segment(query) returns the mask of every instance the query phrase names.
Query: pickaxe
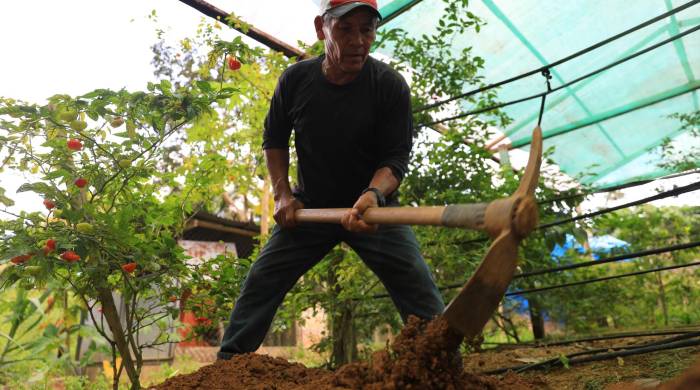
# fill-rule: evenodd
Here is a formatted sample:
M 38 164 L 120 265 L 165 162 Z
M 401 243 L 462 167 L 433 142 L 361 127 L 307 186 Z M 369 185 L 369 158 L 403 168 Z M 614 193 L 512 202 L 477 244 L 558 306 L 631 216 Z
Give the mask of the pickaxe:
M 540 127 L 536 127 L 533 133 L 528 163 L 517 189 L 510 197 L 495 200 L 487 203 L 464 204 L 443 206 L 370 208 L 363 213 L 362 220 L 372 224 L 396 224 L 429 225 L 451 227 L 462 227 L 485 231 L 494 240 L 476 271 L 464 286 L 458 295 L 449 303 L 443 314 L 450 327 L 460 333 L 469 341 L 479 334 L 497 307 L 512 279 L 517 263 L 518 244 L 538 225 L 538 209 L 533 195 L 538 182 L 542 150 L 542 135 Z M 296 211 L 295 216 L 298 222 L 340 223 L 342 217 L 349 209 L 301 209 Z

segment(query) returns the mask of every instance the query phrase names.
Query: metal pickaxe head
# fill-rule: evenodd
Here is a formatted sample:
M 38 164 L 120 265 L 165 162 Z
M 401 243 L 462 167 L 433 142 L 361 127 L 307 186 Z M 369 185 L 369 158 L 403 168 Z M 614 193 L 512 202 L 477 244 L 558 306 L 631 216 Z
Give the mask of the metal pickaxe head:
M 483 220 L 478 223 L 494 240 L 476 271 L 458 294 L 450 303 L 443 314 L 450 327 L 458 331 L 467 339 L 471 339 L 478 335 L 496 309 L 513 277 L 517 264 L 517 255 L 519 242 L 538 226 L 538 215 L 537 204 L 534 198 L 534 192 L 538 182 L 542 150 L 542 135 L 541 130 L 538 126 L 533 133 L 528 163 L 518 188 L 510 197 L 487 203 L 483 212 Z

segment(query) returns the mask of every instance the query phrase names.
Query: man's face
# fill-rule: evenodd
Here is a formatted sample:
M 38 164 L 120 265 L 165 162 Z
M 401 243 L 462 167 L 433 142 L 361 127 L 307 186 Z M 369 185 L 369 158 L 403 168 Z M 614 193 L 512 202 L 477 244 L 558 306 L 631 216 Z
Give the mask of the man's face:
M 345 73 L 359 73 L 368 57 L 370 48 L 376 37 L 377 16 L 373 12 L 365 7 L 359 7 L 339 18 L 317 17 L 316 28 L 318 38 L 324 40 L 326 57 L 330 65 Z

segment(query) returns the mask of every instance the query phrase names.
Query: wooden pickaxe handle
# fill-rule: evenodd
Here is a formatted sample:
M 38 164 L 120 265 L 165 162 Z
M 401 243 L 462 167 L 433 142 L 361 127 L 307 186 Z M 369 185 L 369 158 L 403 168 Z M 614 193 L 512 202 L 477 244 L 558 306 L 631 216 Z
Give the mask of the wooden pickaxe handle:
M 489 203 L 468 204 L 444 206 L 412 207 L 401 207 L 369 208 L 362 214 L 362 220 L 371 224 L 393 224 L 426 225 L 453 227 L 462 227 L 479 230 L 484 230 L 484 217 Z M 296 211 L 295 216 L 297 222 L 340 223 L 342 216 L 350 210 L 346 208 L 331 208 L 329 209 L 301 209 Z

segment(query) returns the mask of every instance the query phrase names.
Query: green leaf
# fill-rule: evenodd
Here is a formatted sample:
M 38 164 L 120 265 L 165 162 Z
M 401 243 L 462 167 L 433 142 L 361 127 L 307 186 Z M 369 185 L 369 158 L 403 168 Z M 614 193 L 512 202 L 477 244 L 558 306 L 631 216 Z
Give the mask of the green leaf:
M 11 286 L 21 279 L 20 275 L 18 275 L 15 269 L 17 267 L 6 267 L 0 274 L 0 289 L 5 289 Z
M 52 188 L 48 185 L 44 183 L 25 183 L 18 188 L 17 193 L 31 191 L 35 192 L 39 194 L 49 194 L 53 192 Z
M 0 203 L 6 206 L 12 206 L 14 205 L 14 201 L 11 199 L 5 196 L 5 190 L 4 188 L 0 188 Z
M 570 368 L 569 361 L 569 360 L 565 355 L 561 354 L 559 355 L 559 359 L 564 367 L 564 368 L 568 369 Z
M 196 85 L 197 85 L 199 89 L 205 92 L 210 92 L 213 90 L 209 82 L 207 81 L 203 81 L 199 80 L 201 81 L 196 81 Z
M 94 111 L 91 110 L 86 112 L 87 116 L 94 121 L 97 121 L 99 117 L 97 113 Z
M 94 90 L 96 91 L 93 91 L 81 96 L 83 98 L 87 99 L 91 99 L 96 97 L 100 95 L 100 93 L 98 90 Z
M 582 244 L 586 243 L 588 240 L 588 236 L 587 232 L 583 229 L 579 228 L 575 228 L 571 231 L 577 241 Z
M 66 170 L 61 169 L 50 172 L 41 179 L 47 180 L 51 180 L 62 177 L 66 176 L 68 173 Z
M 162 92 L 163 91 L 164 93 L 169 92 L 172 90 L 172 85 L 170 81 L 165 79 L 161 80 L 159 85 Z

